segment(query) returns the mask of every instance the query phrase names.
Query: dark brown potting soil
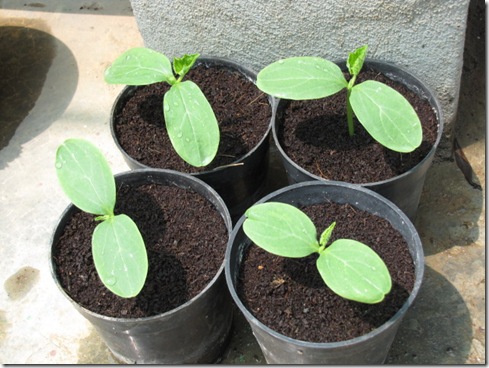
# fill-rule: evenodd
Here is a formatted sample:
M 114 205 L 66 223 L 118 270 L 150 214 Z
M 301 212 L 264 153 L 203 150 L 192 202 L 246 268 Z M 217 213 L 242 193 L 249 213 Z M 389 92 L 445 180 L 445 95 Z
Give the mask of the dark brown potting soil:
M 212 204 L 203 197 L 195 192 L 175 187 L 149 184 L 138 187 L 124 185 L 118 188 L 117 197 L 116 214 L 123 213 L 131 217 L 138 226 L 146 245 L 149 262 L 149 268 L 146 282 L 140 294 L 133 298 L 126 299 L 116 296 L 103 286 L 96 273 L 91 252 L 91 236 L 97 223 L 92 215 L 79 211 L 69 220 L 62 235 L 53 250 L 53 255 L 60 284 L 72 298 L 87 309 L 100 314 L 113 317 L 132 318 L 152 316 L 175 309 L 201 292 L 217 273 L 223 262 L 228 235 L 223 219 Z
M 410 153 L 400 153 L 387 149 L 374 140 L 358 121 L 354 118 L 355 132 L 353 138 L 348 134 L 346 111 L 346 89 L 332 96 L 317 100 L 297 101 L 290 101 L 283 112 L 278 113 L 278 128 L 277 133 L 280 144 L 286 154 L 298 165 L 314 175 L 327 179 L 360 184 L 382 181 L 399 175 L 409 170 L 423 160 L 435 144 L 438 132 L 438 119 L 428 100 L 422 98 L 401 84 L 392 80 L 377 72 L 368 69 L 360 73 L 356 85 L 366 80 L 375 80 L 386 84 L 400 92 L 411 104 L 419 116 L 423 129 L 423 141 L 417 149 Z M 346 79 L 350 77 L 345 73 Z
M 316 255 L 297 259 L 275 256 L 252 244 L 246 249 L 238 278 L 237 291 L 240 299 L 250 312 L 265 325 L 282 334 L 298 340 L 313 342 L 336 342 L 348 340 L 365 334 L 380 326 L 394 315 L 404 304 L 414 287 L 415 275 L 414 265 L 407 244 L 398 231 L 393 228 L 388 221 L 364 211 L 345 205 L 329 203 L 307 206 L 301 209 L 312 218 L 319 234 L 335 220 L 336 225 L 329 244 L 336 239 L 345 238 L 354 239 L 368 245 L 377 252 L 386 264 L 391 275 L 393 286 L 391 291 L 382 302 L 373 305 L 346 300 L 333 293 L 324 283 L 316 267 Z
M 163 113 L 163 96 L 170 87 L 167 83 L 159 83 L 138 87 L 134 95 L 129 98 L 122 109 L 115 114 L 115 133 L 120 145 L 128 155 L 137 161 L 149 167 L 170 169 L 190 173 L 207 171 L 217 167 L 232 163 L 247 154 L 262 140 L 270 125 L 271 109 L 267 96 L 258 89 L 254 83 L 238 72 L 217 66 L 206 67 L 202 64 L 194 68 L 185 76 L 185 80 L 191 80 L 199 86 L 211 105 L 219 124 L 220 134 L 220 145 L 215 159 L 207 166 L 200 168 L 193 167 L 182 160 L 175 152 L 166 131 Z

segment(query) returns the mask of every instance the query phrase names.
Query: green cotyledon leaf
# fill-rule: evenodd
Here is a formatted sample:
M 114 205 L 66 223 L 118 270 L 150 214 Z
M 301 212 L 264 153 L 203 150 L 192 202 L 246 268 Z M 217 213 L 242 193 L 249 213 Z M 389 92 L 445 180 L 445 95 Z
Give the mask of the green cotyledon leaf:
M 382 83 L 369 80 L 354 86 L 351 91 L 350 98 L 351 107 L 357 118 L 372 137 L 385 147 L 398 152 L 410 152 L 419 147 L 422 141 L 422 127 L 419 118 L 411 104 L 398 92 L 392 88 Z
M 316 230 L 315 226 L 306 214 L 294 206 L 287 204 L 275 202 L 269 202 L 255 205 L 248 209 L 245 214 L 247 217 L 243 224 L 243 231 L 255 244 L 269 252 L 276 255 L 294 258 L 304 257 L 318 251 L 319 246 L 316 235 Z
M 382 301 L 387 293 L 391 290 L 392 284 L 391 278 L 387 267 L 379 255 L 366 245 L 357 241 L 348 239 L 339 239 L 334 242 L 322 252 L 317 260 L 317 268 L 327 286 L 334 292 L 344 298 L 364 303 L 372 304 Z
M 128 50 L 120 55 L 106 70 L 104 76 L 105 81 L 110 84 L 120 84 L 137 86 L 140 85 L 146 85 L 158 82 L 166 82 L 172 84 L 176 81 L 173 74 L 170 60 L 165 55 L 150 49 L 141 47 L 137 47 Z
M 135 223 L 126 215 L 117 215 L 98 224 L 92 236 L 92 252 L 95 265 L 98 274 L 101 280 L 106 287 L 115 294 L 121 297 L 126 298 L 134 297 L 140 292 L 144 285 L 148 270 L 148 260 L 145 245 L 142 237 Z
M 340 68 L 333 62 L 317 57 L 294 57 L 292 58 L 282 59 L 267 66 L 258 73 L 256 85 L 259 89 L 268 94 L 280 98 L 295 100 L 305 100 L 322 98 L 336 93 L 345 88 L 348 84 Z
M 168 92 L 164 96 L 163 108 L 166 127 L 170 140 L 177 154 L 186 162 L 196 167 L 206 166 L 213 160 L 217 152 L 219 145 L 220 135 L 218 123 L 211 106 L 199 87 L 193 81 L 183 81 L 172 86 Z
M 98 148 L 88 141 L 80 139 L 68 139 L 58 147 L 56 154 L 56 159 L 55 164 L 58 180 L 62 189 L 75 206 L 88 213 L 99 215 L 112 215 L 114 209 L 116 198 L 115 180 L 109 165 L 105 158 Z

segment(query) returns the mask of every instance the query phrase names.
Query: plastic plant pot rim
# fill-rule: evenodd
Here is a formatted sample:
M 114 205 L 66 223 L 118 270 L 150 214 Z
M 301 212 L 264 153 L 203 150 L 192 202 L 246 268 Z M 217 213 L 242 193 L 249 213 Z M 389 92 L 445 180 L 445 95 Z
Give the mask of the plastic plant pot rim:
M 394 181 L 409 175 L 420 168 L 428 160 L 433 156 L 441 140 L 444 127 L 444 118 L 442 108 L 434 93 L 418 78 L 411 72 L 404 68 L 388 62 L 365 58 L 364 66 L 371 66 L 375 69 L 382 68 L 387 68 L 388 72 L 382 72 L 388 77 L 393 79 L 409 88 L 405 81 L 406 76 L 410 79 L 415 81 L 423 88 L 413 91 L 423 98 L 431 97 L 434 101 L 429 101 L 438 119 L 438 129 L 437 138 L 431 149 L 426 155 L 418 164 L 402 174 L 381 181 L 362 183 L 355 183 L 358 185 L 372 187 L 386 184 Z M 276 123 L 272 124 L 272 135 L 277 148 L 280 152 L 289 162 L 294 168 L 316 180 L 329 180 L 316 175 L 306 170 L 294 162 L 285 152 L 282 147 L 278 138 Z M 273 107 L 272 120 L 275 122 L 277 110 L 282 99 L 275 98 Z M 335 64 L 346 70 L 346 61 L 335 61 Z M 395 75 L 398 78 L 391 78 Z
M 232 60 L 226 58 L 206 56 L 207 57 L 201 56 L 196 61 L 195 66 L 202 65 L 211 66 L 215 65 L 224 67 L 238 72 L 255 85 L 257 73 L 250 69 Z M 250 157 L 263 143 L 268 137 L 272 128 L 272 121 L 274 113 L 274 109 L 276 98 L 272 96 L 266 95 L 269 101 L 270 107 L 272 113 L 266 132 L 260 140 L 249 152 L 237 159 L 226 165 L 217 167 L 213 169 L 199 172 L 186 173 L 189 175 L 195 176 L 204 175 L 217 172 L 226 169 L 227 167 L 236 165 Z M 111 134 L 116 145 L 120 151 L 124 153 L 125 157 L 135 165 L 144 168 L 152 169 L 153 168 L 138 161 L 128 154 L 119 143 L 114 130 L 114 121 L 113 121 L 118 104 L 117 103 L 128 91 L 135 90 L 142 86 L 125 86 L 116 98 L 115 102 L 112 106 L 110 114 L 110 126 Z
M 373 337 L 382 333 L 386 330 L 407 312 L 407 310 L 413 303 L 420 289 L 422 280 L 424 276 L 424 254 L 422 244 L 416 229 L 409 218 L 394 204 L 382 196 L 371 190 L 355 184 L 335 181 L 311 181 L 297 183 L 277 190 L 260 199 L 256 204 L 263 203 L 280 195 L 285 192 L 296 190 L 299 187 L 310 187 L 315 186 L 332 187 L 341 187 L 366 193 L 374 198 L 378 202 L 380 202 L 389 207 L 397 213 L 405 224 L 409 231 L 416 235 L 414 240 L 419 246 L 421 265 L 415 268 L 416 276 L 414 287 L 409 296 L 399 310 L 387 321 L 379 327 L 364 335 L 351 339 L 338 342 L 328 342 L 322 343 L 299 340 L 284 335 L 270 328 L 257 319 L 244 305 L 237 294 L 234 281 L 231 278 L 230 264 L 231 248 L 237 233 L 241 228 L 246 217 L 243 215 L 236 224 L 231 234 L 225 256 L 225 271 L 226 281 L 232 297 L 241 312 L 245 315 L 246 319 L 273 337 L 287 343 L 300 347 L 312 349 L 339 348 L 359 344 Z M 252 242 L 248 239 L 247 246 Z
M 58 288 L 67 299 L 79 309 L 96 318 L 107 321 L 114 321 L 120 323 L 134 324 L 140 322 L 150 322 L 148 321 L 164 318 L 169 318 L 174 314 L 178 313 L 192 303 L 199 299 L 213 286 L 224 271 L 225 261 L 225 257 L 218 270 L 210 282 L 195 296 L 183 304 L 169 311 L 152 316 L 135 318 L 123 318 L 106 316 L 92 311 L 84 307 L 75 301 L 63 288 L 60 284 L 56 274 L 54 262 L 50 252 L 50 261 L 49 263 L 51 275 L 55 282 Z M 228 210 L 222 199 L 214 189 L 199 179 L 187 174 L 172 170 L 162 169 L 135 169 L 114 175 L 115 179 L 121 180 L 129 176 L 139 175 L 141 173 L 149 175 L 153 174 L 160 175 L 164 173 L 174 177 L 181 177 L 201 187 L 203 191 L 207 191 L 214 197 L 220 208 L 215 209 L 222 215 L 224 215 L 223 220 L 227 229 L 229 239 L 232 228 L 231 218 Z M 66 216 L 69 212 L 76 211 L 76 207 L 71 202 L 63 212 L 56 224 L 57 227 L 61 219 Z M 52 248 L 54 246 L 55 230 L 53 233 L 50 242 Z M 167 181 L 173 184 L 172 180 Z M 198 194 L 203 195 L 199 191 Z

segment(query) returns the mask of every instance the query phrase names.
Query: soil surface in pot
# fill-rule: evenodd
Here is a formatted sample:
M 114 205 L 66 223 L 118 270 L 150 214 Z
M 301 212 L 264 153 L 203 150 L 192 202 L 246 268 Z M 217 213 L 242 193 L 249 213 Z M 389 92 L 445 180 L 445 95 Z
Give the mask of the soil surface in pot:
M 333 222 L 337 222 L 329 244 L 336 239 L 345 238 L 355 239 L 368 245 L 378 253 L 386 264 L 391 275 L 393 285 L 391 291 L 381 303 L 369 305 L 344 299 L 333 293 L 324 283 L 316 267 L 317 254 L 298 259 L 286 258 L 273 255 L 252 244 L 245 251 L 238 278 L 237 291 L 241 301 L 252 314 L 265 325 L 282 334 L 298 340 L 313 342 L 336 342 L 348 340 L 365 334 L 379 327 L 394 315 L 406 301 L 414 287 L 415 277 L 415 269 L 407 244 L 399 232 L 386 220 L 348 205 L 341 205 L 334 203 L 325 203 L 301 208 L 313 220 L 319 234 Z
M 103 286 L 95 270 L 91 250 L 91 236 L 96 225 L 95 216 L 80 211 L 73 216 L 66 225 L 63 233 L 53 250 L 53 255 L 59 281 L 64 290 L 77 302 L 91 311 L 111 317 L 130 318 L 153 316 L 173 309 L 188 301 L 202 291 L 217 273 L 223 262 L 228 235 L 224 220 L 212 204 L 203 197 L 195 192 L 176 187 L 153 184 L 147 184 L 139 186 L 124 185 L 118 188 L 117 197 L 116 214 L 124 213 L 132 218 L 138 226 L 146 245 L 149 262 L 148 276 L 144 287 L 138 296 L 126 299 L 116 296 Z
M 188 173 L 207 171 L 217 167 L 233 163 L 248 153 L 262 140 L 270 125 L 271 109 L 267 96 L 258 89 L 254 83 L 238 72 L 219 66 L 206 66 L 202 64 L 190 69 L 184 80 L 191 80 L 197 84 L 211 104 L 219 124 L 220 134 L 220 145 L 215 159 L 207 166 L 200 168 L 196 168 L 188 164 L 177 155 L 172 146 L 166 130 L 163 114 L 163 96 L 170 87 L 167 83 L 159 83 L 138 87 L 134 95 L 129 98 L 122 109 L 115 114 L 115 133 L 120 145 L 128 155 L 144 165 L 155 168 L 166 168 Z
M 357 84 L 367 80 L 375 80 L 386 84 L 398 91 L 410 102 L 419 116 L 423 129 L 423 141 L 417 149 L 410 153 L 399 153 L 385 148 L 372 138 L 358 121 L 354 118 L 355 132 L 353 138 L 348 134 L 346 111 L 346 90 L 329 97 L 317 100 L 297 101 L 290 101 L 283 112 L 277 116 L 278 122 L 277 133 L 280 144 L 291 160 L 304 169 L 322 178 L 360 184 L 382 181 L 399 175 L 411 169 L 424 159 L 435 144 L 438 132 L 438 120 L 436 114 L 428 100 L 422 98 L 404 86 L 375 71 L 366 69 L 357 78 Z M 345 78 L 349 79 L 349 75 L 345 74 Z

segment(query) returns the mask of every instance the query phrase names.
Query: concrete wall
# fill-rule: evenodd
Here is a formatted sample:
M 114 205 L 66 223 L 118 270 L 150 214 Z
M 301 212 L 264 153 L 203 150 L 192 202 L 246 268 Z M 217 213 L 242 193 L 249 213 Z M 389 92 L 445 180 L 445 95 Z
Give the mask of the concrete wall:
M 445 120 L 445 137 L 441 147 L 442 155 L 447 155 L 457 109 L 462 68 L 466 23 L 469 0 L 380 0 L 358 1 L 336 0 L 219 0 L 130 0 L 138 26 L 146 46 L 164 53 L 170 57 L 196 52 L 203 55 L 227 57 L 242 63 L 258 71 L 264 66 L 280 58 L 303 55 L 320 56 L 333 60 L 344 59 L 348 52 L 364 44 L 370 45 L 368 57 L 389 61 L 405 67 L 426 83 L 435 93 L 444 108 Z

